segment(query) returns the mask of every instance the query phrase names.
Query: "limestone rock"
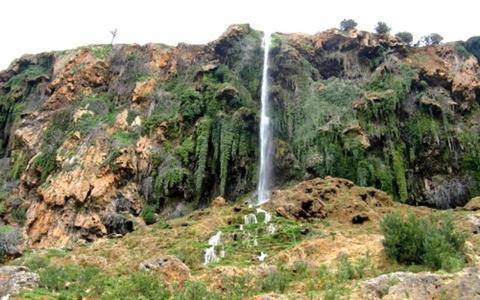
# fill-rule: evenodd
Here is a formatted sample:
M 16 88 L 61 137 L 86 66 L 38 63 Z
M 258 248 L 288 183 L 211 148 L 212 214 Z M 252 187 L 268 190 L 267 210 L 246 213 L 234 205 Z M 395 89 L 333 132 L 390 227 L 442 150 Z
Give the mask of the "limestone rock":
M 279 214 L 287 218 L 304 221 L 309 219 L 333 217 L 342 222 L 348 222 L 359 224 L 378 217 L 382 207 L 387 207 L 392 205 L 392 200 L 386 193 L 376 189 L 355 186 L 352 182 L 344 179 L 329 177 L 324 179 L 318 178 L 302 182 L 290 189 L 274 191 L 269 202 L 264 206 L 275 211 Z
M 4 266 L 0 268 L 0 297 L 19 293 L 21 290 L 26 289 L 33 288 L 37 287 L 39 282 L 39 278 L 38 274 L 31 272 L 28 268 L 21 266 Z
M 139 267 L 142 270 L 152 270 L 158 272 L 163 279 L 168 283 L 182 283 L 191 278 L 190 269 L 183 262 L 174 256 L 167 255 L 165 256 L 160 256 L 149 259 L 142 262 Z
M 480 233 L 480 216 L 478 215 L 473 215 L 468 217 L 467 221 L 470 226 L 472 233 L 476 234 Z
M 468 201 L 468 202 L 464 207 L 465 210 L 474 211 L 480 210 L 480 197 L 475 197 Z
M 152 93 L 155 87 L 156 82 L 155 79 L 149 79 L 149 80 L 141 82 L 137 82 L 135 85 L 133 92 L 132 99 L 133 102 L 139 102 L 145 99 L 145 97 L 146 97 Z
M 212 202 L 212 206 L 215 207 L 221 207 L 226 205 L 226 201 L 225 198 L 224 198 L 220 196 L 216 197 Z
M 451 274 L 438 274 L 427 272 L 418 273 L 404 272 L 398 272 L 382 275 L 364 282 L 360 292 L 362 299 L 464 299 L 478 299 L 480 292 L 480 273 L 478 268 L 468 268 L 463 271 Z

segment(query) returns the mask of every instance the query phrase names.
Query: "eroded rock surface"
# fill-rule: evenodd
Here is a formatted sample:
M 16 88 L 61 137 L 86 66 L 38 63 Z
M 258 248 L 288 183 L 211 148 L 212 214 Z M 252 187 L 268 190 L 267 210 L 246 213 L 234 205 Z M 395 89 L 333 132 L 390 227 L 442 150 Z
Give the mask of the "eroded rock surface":
M 151 270 L 159 273 L 163 280 L 164 280 L 168 283 L 182 283 L 186 281 L 191 278 L 190 269 L 183 262 L 176 257 L 167 255 L 168 256 L 160 256 L 146 260 L 141 263 L 139 267 L 142 270 Z
M 0 268 L 0 297 L 17 294 L 22 290 L 27 289 L 34 288 L 38 286 L 40 277 L 35 273 L 31 272 L 28 268 L 21 266 L 4 266 Z
M 334 218 L 342 222 L 349 222 L 355 224 L 360 224 L 369 220 L 378 219 L 382 208 L 389 207 L 393 203 L 391 199 L 386 193 L 376 189 L 356 186 L 353 182 L 344 179 L 329 177 L 323 179 L 318 178 L 302 182 L 290 189 L 274 191 L 269 202 L 265 204 L 265 207 L 272 209 L 278 214 L 291 219 L 303 221 L 313 219 Z
M 417 273 L 401 272 L 386 274 L 380 276 L 366 281 L 361 288 L 361 296 L 365 299 L 463 299 L 478 299 L 480 296 L 480 275 L 479 270 L 476 266 L 475 268 L 468 268 L 460 272 L 452 274 L 438 274 L 426 272 Z

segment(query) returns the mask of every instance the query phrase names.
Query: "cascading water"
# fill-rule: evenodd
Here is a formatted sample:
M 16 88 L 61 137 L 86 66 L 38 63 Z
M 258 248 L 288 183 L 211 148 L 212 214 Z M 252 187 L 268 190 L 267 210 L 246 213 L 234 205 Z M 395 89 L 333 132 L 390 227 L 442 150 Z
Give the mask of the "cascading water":
M 265 31 L 263 42 L 264 50 L 261 95 L 260 141 L 260 165 L 259 180 L 257 190 L 257 198 L 256 205 L 260 205 L 268 201 L 270 197 L 271 156 L 271 140 L 272 134 L 269 113 L 269 92 L 268 75 L 269 55 L 271 39 L 271 34 Z M 271 223 L 272 216 L 269 212 L 257 207 L 256 213 L 251 213 L 244 216 L 244 224 L 240 224 L 239 229 L 244 235 L 245 239 L 249 241 L 253 239 L 253 246 L 258 248 L 257 231 L 253 237 L 249 233 L 244 231 L 247 225 L 254 224 L 258 224 L 257 214 L 264 214 L 263 223 L 268 225 L 266 229 L 269 234 L 274 234 L 276 230 L 275 226 Z M 219 261 L 219 258 L 216 254 L 215 248 L 220 245 L 220 238 L 223 232 L 219 231 L 208 240 L 209 247 L 204 250 L 204 265 Z M 261 252 L 257 259 L 262 262 L 269 256 L 265 253 Z M 220 252 L 220 258 L 224 258 L 226 254 L 224 248 Z
M 269 91 L 268 76 L 269 54 L 271 39 L 271 34 L 265 31 L 263 40 L 264 50 L 262 79 L 261 94 L 261 108 L 260 131 L 260 165 L 259 180 L 257 190 L 257 206 L 268 201 L 270 197 L 270 186 L 271 164 L 271 127 L 269 113 Z
M 217 262 L 219 259 L 216 254 L 215 251 L 215 247 L 219 245 L 220 244 L 220 240 L 222 233 L 221 231 L 218 231 L 215 235 L 210 238 L 208 242 L 209 247 L 205 249 L 204 258 L 204 265 L 206 265 L 212 262 Z M 223 249 L 220 256 L 224 257 Z

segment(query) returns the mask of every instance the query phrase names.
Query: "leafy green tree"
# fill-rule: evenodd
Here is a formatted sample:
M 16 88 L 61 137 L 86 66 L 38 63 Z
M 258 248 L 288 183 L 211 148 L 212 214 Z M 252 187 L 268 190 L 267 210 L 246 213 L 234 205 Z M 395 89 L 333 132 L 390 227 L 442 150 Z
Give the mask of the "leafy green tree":
M 391 29 L 385 22 L 379 21 L 376 26 L 375 29 L 375 30 L 377 33 L 382 35 L 389 34 L 389 33 Z
M 357 24 L 358 25 L 356 21 L 352 19 L 345 19 L 341 21 L 340 25 L 340 29 L 347 32 L 352 30 L 356 28 Z
M 413 39 L 413 35 L 409 32 L 398 32 L 395 36 L 402 42 L 409 45 L 412 43 Z
M 480 36 L 476 36 L 468 39 L 465 43 L 465 48 L 472 54 L 480 61 Z
M 432 33 L 426 36 L 425 36 L 421 39 L 421 43 L 426 46 L 437 45 L 441 43 L 443 39 L 443 38 L 440 34 L 436 33 Z

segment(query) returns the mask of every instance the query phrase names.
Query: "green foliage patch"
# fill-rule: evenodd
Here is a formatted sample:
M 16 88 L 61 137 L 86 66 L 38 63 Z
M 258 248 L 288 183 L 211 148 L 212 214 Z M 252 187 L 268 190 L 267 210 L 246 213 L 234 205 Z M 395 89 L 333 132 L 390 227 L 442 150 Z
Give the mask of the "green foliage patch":
M 420 264 L 425 265 L 433 269 L 443 269 L 449 271 L 454 271 L 460 269 L 465 264 L 465 258 L 463 250 L 465 238 L 454 226 L 452 216 L 448 214 L 445 215 L 441 214 L 427 218 L 419 218 L 412 214 L 405 218 L 397 214 L 388 214 L 383 219 L 381 223 L 381 229 L 384 235 L 384 240 L 383 242 L 386 254 L 400 263 L 409 264 Z

